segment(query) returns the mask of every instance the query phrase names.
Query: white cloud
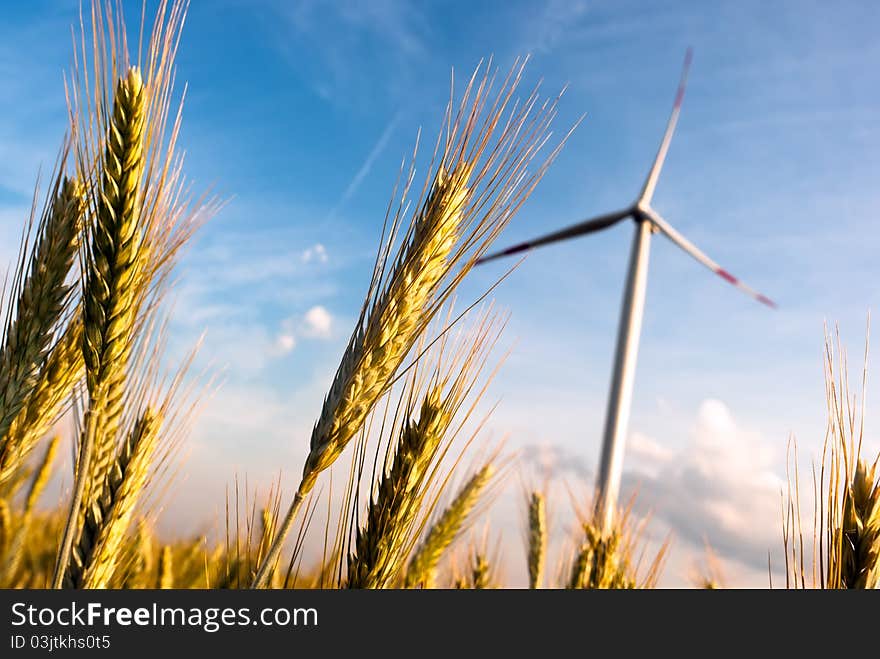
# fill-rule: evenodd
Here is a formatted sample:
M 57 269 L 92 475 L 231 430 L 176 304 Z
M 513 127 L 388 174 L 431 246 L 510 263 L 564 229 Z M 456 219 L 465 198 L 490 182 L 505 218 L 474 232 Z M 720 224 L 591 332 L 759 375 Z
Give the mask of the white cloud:
M 327 338 L 332 322 L 330 314 L 306 316 L 305 310 L 312 309 L 321 301 L 337 296 L 336 269 L 314 266 L 329 262 L 329 252 L 334 251 L 333 268 L 344 268 L 351 258 L 346 245 L 335 247 L 315 240 L 315 236 L 292 225 L 278 229 L 267 230 L 253 229 L 247 239 L 242 231 L 230 229 L 210 234 L 185 255 L 181 267 L 182 279 L 171 297 L 174 305 L 173 330 L 174 342 L 183 344 L 182 351 L 206 329 L 207 335 L 201 354 L 212 362 L 250 377 L 263 370 L 268 364 L 293 352 L 304 338 Z M 223 212 L 232 216 L 232 225 L 239 223 L 236 213 L 275 214 L 282 212 L 275 206 L 265 207 L 241 202 L 241 207 L 231 207 Z M 301 245 L 291 258 L 290 245 Z M 285 310 L 279 321 L 276 315 L 279 310 Z M 0 225 L 0 237 L 6 235 L 2 230 L 5 225 Z M 240 208 L 257 209 L 243 213 Z M 0 208 L 0 221 L 6 216 Z
M 303 334 L 308 337 L 313 338 L 327 338 L 331 335 L 333 319 L 330 313 L 323 306 L 317 305 L 308 310 L 304 316 L 303 329 Z
M 627 457 L 629 462 L 640 465 L 643 473 L 649 473 L 655 476 L 661 467 L 667 465 L 675 455 L 673 451 L 656 440 L 642 433 L 634 432 L 630 437 L 627 444 Z
M 785 482 L 774 472 L 776 451 L 757 434 L 739 427 L 724 403 L 710 399 L 701 404 L 687 444 L 683 449 L 671 452 L 654 439 L 636 435 L 632 444 L 634 452 L 628 455 L 629 472 L 625 475 L 625 487 L 639 491 L 636 505 L 667 522 L 678 535 L 700 546 L 705 539 L 723 557 L 735 559 L 755 567 L 766 566 L 767 552 L 777 548 L 779 536 L 780 494 Z
M 328 256 L 327 251 L 324 245 L 320 243 L 318 243 L 304 250 L 301 255 L 302 263 L 310 263 L 314 262 L 321 263 L 326 263 L 328 260 Z
M 635 432 L 629 436 L 620 502 L 627 501 L 634 493 L 636 511 L 641 515 L 652 514 L 652 528 L 668 527 L 676 539 L 673 562 L 684 565 L 703 556 L 706 541 L 725 564 L 724 570 L 727 575 L 744 575 L 754 583 L 766 576 L 768 550 L 776 557 L 780 547 L 780 495 L 785 483 L 775 470 L 780 453 L 759 434 L 739 426 L 724 402 L 708 398 L 700 405 L 686 442 L 682 445 Z M 594 464 L 562 446 L 532 445 L 525 448 L 523 458 L 537 467 L 549 481 L 574 474 L 591 488 L 595 478 Z
M 277 351 L 277 354 L 284 355 L 289 353 L 296 347 L 296 340 L 293 334 L 287 333 L 282 333 L 277 336 L 275 343 L 275 347 Z
M 279 331 L 276 335 L 274 345 L 274 355 L 283 356 L 291 352 L 296 346 L 298 336 L 310 339 L 326 339 L 331 337 L 334 323 L 332 315 L 326 308 L 320 305 L 309 308 L 302 317 L 289 318 L 282 321 Z

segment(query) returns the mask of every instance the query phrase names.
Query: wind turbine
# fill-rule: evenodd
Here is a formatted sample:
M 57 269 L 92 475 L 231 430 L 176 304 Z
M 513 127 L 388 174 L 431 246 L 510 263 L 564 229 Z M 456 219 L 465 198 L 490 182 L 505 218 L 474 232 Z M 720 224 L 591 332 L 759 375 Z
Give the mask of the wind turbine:
M 631 206 L 577 223 L 571 226 L 483 257 L 478 263 L 523 252 L 541 246 L 601 231 L 627 219 L 632 219 L 635 225 L 618 331 L 615 356 L 608 400 L 596 489 L 595 520 L 605 535 L 611 531 L 622 471 L 626 435 L 630 414 L 634 376 L 644 307 L 650 240 L 652 234 L 659 231 L 684 251 L 725 280 L 756 300 L 772 308 L 776 306 L 771 300 L 740 281 L 707 256 L 658 214 L 650 205 L 678 120 L 693 52 L 688 49 L 673 106 L 659 149 L 639 195 Z

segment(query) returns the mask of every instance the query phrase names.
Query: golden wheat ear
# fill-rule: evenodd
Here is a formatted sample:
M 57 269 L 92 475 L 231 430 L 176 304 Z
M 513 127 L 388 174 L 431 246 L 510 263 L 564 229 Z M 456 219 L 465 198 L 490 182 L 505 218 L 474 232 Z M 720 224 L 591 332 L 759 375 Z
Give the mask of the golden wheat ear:
M 349 588 L 386 588 L 403 583 L 405 563 L 436 501 L 431 492 L 444 484 L 439 477 L 443 461 L 462 426 L 469 418 L 485 389 L 477 389 L 476 383 L 501 330 L 490 310 L 475 321 L 473 330 L 453 337 L 443 334 L 435 350 L 425 353 L 419 366 L 429 371 L 425 373 L 418 367 L 411 371 L 407 385 L 400 394 L 399 410 L 403 410 L 401 423 L 389 433 L 396 441 L 388 440 L 385 460 L 376 475 L 375 494 L 370 497 L 365 523 L 356 530 L 352 553 L 348 555 L 347 584 Z
M 607 589 L 624 589 L 634 587 L 634 582 L 627 574 L 629 566 L 628 556 L 621 549 L 621 538 L 618 529 L 604 535 L 592 524 L 584 524 L 585 539 L 576 555 L 568 584 L 568 588 Z
M 118 80 L 113 98 L 113 110 L 106 132 L 106 144 L 101 166 L 100 191 L 96 193 L 94 221 L 88 228 L 89 243 L 85 256 L 86 265 L 83 281 L 83 330 L 82 349 L 89 398 L 84 430 L 80 442 L 68 532 L 64 536 L 59 557 L 59 566 L 64 564 L 73 540 L 74 529 L 82 515 L 88 518 L 101 482 L 111 465 L 116 447 L 117 430 L 122 416 L 129 357 L 133 347 L 135 322 L 141 300 L 137 280 L 144 271 L 141 247 L 140 206 L 140 187 L 145 164 L 144 139 L 146 112 L 146 91 L 138 69 L 132 67 L 126 75 Z M 60 582 L 62 572 L 59 568 L 56 582 Z M 70 583 L 79 584 L 78 578 L 71 578 Z
M 37 237 L 28 257 L 27 240 L 23 240 L 18 280 L 12 291 L 12 301 L 7 307 L 8 316 L 0 349 L 0 482 L 4 481 L 26 457 L 31 445 L 20 441 L 21 426 L 13 428 L 40 384 L 40 374 L 49 356 L 55 334 L 69 302 L 71 289 L 67 282 L 76 254 L 85 204 L 80 184 L 59 173 L 46 209 L 36 227 Z M 62 156 L 58 170 L 63 168 L 65 160 Z
M 546 510 L 545 497 L 539 492 L 532 492 L 528 498 L 528 542 L 527 563 L 530 589 L 542 588 L 547 543 Z
M 578 547 L 573 558 L 568 576 L 565 582 L 568 589 L 627 589 L 655 587 L 661 575 L 671 542 L 670 536 L 666 538 L 655 551 L 648 552 L 649 547 L 645 539 L 645 531 L 650 520 L 650 515 L 635 521 L 632 511 L 635 501 L 635 496 L 617 513 L 615 526 L 604 534 L 591 517 L 578 510 L 578 516 L 583 535 L 578 539 Z
M 122 548 L 122 543 L 140 493 L 145 485 L 160 423 L 152 411 L 146 410 L 128 437 L 106 478 L 100 493 L 87 512 L 83 530 L 74 552 L 72 561 L 65 572 L 68 576 L 65 586 L 69 588 L 105 588 L 109 586 Z
M 184 0 L 159 2 L 148 41 L 139 48 L 136 64 L 131 63 L 121 5 L 92 0 L 90 33 L 82 26 L 82 61 L 76 61 L 68 91 L 68 103 L 75 141 L 77 175 L 84 183 L 87 201 L 87 221 L 81 256 L 81 348 L 87 392 L 77 450 L 73 491 L 51 583 L 57 588 L 66 583 L 87 585 L 108 583 L 109 568 L 100 567 L 67 577 L 66 568 L 84 560 L 83 552 L 75 558 L 72 549 L 86 539 L 84 526 L 97 523 L 97 512 L 107 504 L 105 484 L 115 477 L 140 411 L 150 406 L 163 423 L 154 471 L 159 471 L 193 410 L 177 410 L 172 398 L 190 361 L 185 362 L 161 403 L 159 399 L 163 323 L 159 320 L 170 274 L 179 253 L 198 226 L 217 209 L 215 202 L 194 201 L 182 174 L 182 157 L 175 151 L 182 113 L 172 111 L 175 58 L 187 6 Z
M 857 519 L 858 540 L 852 544 L 856 556 L 854 562 L 859 568 L 852 581 L 855 588 L 874 589 L 878 587 L 878 575 L 880 575 L 880 484 L 876 477 L 877 459 L 870 467 L 860 458 L 852 486 L 854 512 Z
M 490 462 L 474 473 L 461 488 L 453 500 L 432 526 L 411 559 L 406 572 L 405 583 L 406 588 L 434 588 L 437 567 L 444 553 L 464 528 L 481 495 L 495 474 L 495 468 Z
M 534 189 L 559 147 L 531 172 L 528 166 L 547 141 L 549 125 L 555 113 L 555 102 L 538 106 L 535 92 L 520 106 L 511 101 L 520 80 L 523 66 L 517 63 L 493 99 L 494 76 L 487 67 L 481 80 L 477 67 L 455 115 L 451 99 L 420 199 L 399 243 L 396 258 L 392 250 L 399 235 L 412 177 L 408 177 L 395 214 L 391 219 L 388 238 L 377 256 L 373 279 L 358 320 L 311 435 L 301 481 L 272 545 L 253 580 L 253 587 L 266 587 L 300 506 L 311 491 L 320 473 L 335 461 L 362 426 L 379 399 L 389 391 L 403 363 L 435 315 L 474 264 Z
M 390 471 L 380 479 L 376 497 L 369 506 L 365 526 L 356 533 L 355 553 L 348 558 L 348 588 L 382 588 L 389 584 L 400 568 L 404 546 L 407 541 L 422 484 L 452 420 L 451 410 L 444 404 L 442 391 L 433 388 L 425 397 L 417 419 L 408 418 L 398 441 Z
M 475 552 L 472 557 L 470 571 L 470 578 L 465 587 L 476 589 L 488 589 L 493 587 L 491 576 L 491 569 L 487 558 L 483 552 Z
M 9 428 L 5 443 L 0 450 L 0 486 L 10 480 L 39 441 L 44 438 L 58 419 L 68 408 L 71 396 L 81 381 L 83 372 L 81 343 L 82 325 L 80 318 L 75 311 L 65 330 L 54 346 L 40 369 L 37 380 L 25 404 Z
M 100 482 L 109 467 L 115 447 L 116 432 L 122 415 L 129 358 L 133 347 L 135 322 L 140 306 L 138 279 L 145 273 L 144 255 L 141 249 L 142 229 L 139 225 L 141 196 L 140 187 L 145 166 L 144 139 L 147 102 L 147 91 L 137 68 L 133 67 L 118 81 L 113 103 L 113 116 L 107 131 L 107 144 L 102 165 L 101 187 L 95 222 L 91 229 L 91 237 L 83 295 L 84 320 L 83 351 L 89 397 L 89 426 L 86 441 L 92 445 L 93 457 L 86 466 L 87 482 Z M 91 501 L 86 497 L 86 507 Z

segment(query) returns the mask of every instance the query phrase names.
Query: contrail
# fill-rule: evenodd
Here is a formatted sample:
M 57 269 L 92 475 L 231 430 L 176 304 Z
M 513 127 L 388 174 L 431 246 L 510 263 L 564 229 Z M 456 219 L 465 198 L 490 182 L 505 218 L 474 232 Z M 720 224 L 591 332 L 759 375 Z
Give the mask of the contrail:
M 375 162 L 384 150 L 400 118 L 400 112 L 397 112 L 388 123 L 360 167 L 351 180 L 340 198 L 328 215 L 327 219 L 333 219 L 337 213 L 349 200 L 355 193 L 363 181 L 370 172 Z

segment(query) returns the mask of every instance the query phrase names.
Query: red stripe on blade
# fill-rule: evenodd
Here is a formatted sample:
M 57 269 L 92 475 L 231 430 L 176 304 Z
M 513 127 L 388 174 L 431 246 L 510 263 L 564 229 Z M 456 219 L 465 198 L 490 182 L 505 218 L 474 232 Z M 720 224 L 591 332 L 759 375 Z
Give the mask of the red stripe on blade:
M 679 87 L 674 103 L 674 108 L 679 108 L 682 103 L 685 91 L 684 87 Z
M 674 103 L 674 108 L 679 108 L 682 103 L 685 91 L 685 81 L 690 68 L 693 56 L 693 50 L 689 47 L 686 52 L 683 68 L 682 82 L 679 86 Z
M 717 274 L 730 283 L 735 285 L 738 284 L 738 279 L 725 270 L 720 268 L 716 272 Z

